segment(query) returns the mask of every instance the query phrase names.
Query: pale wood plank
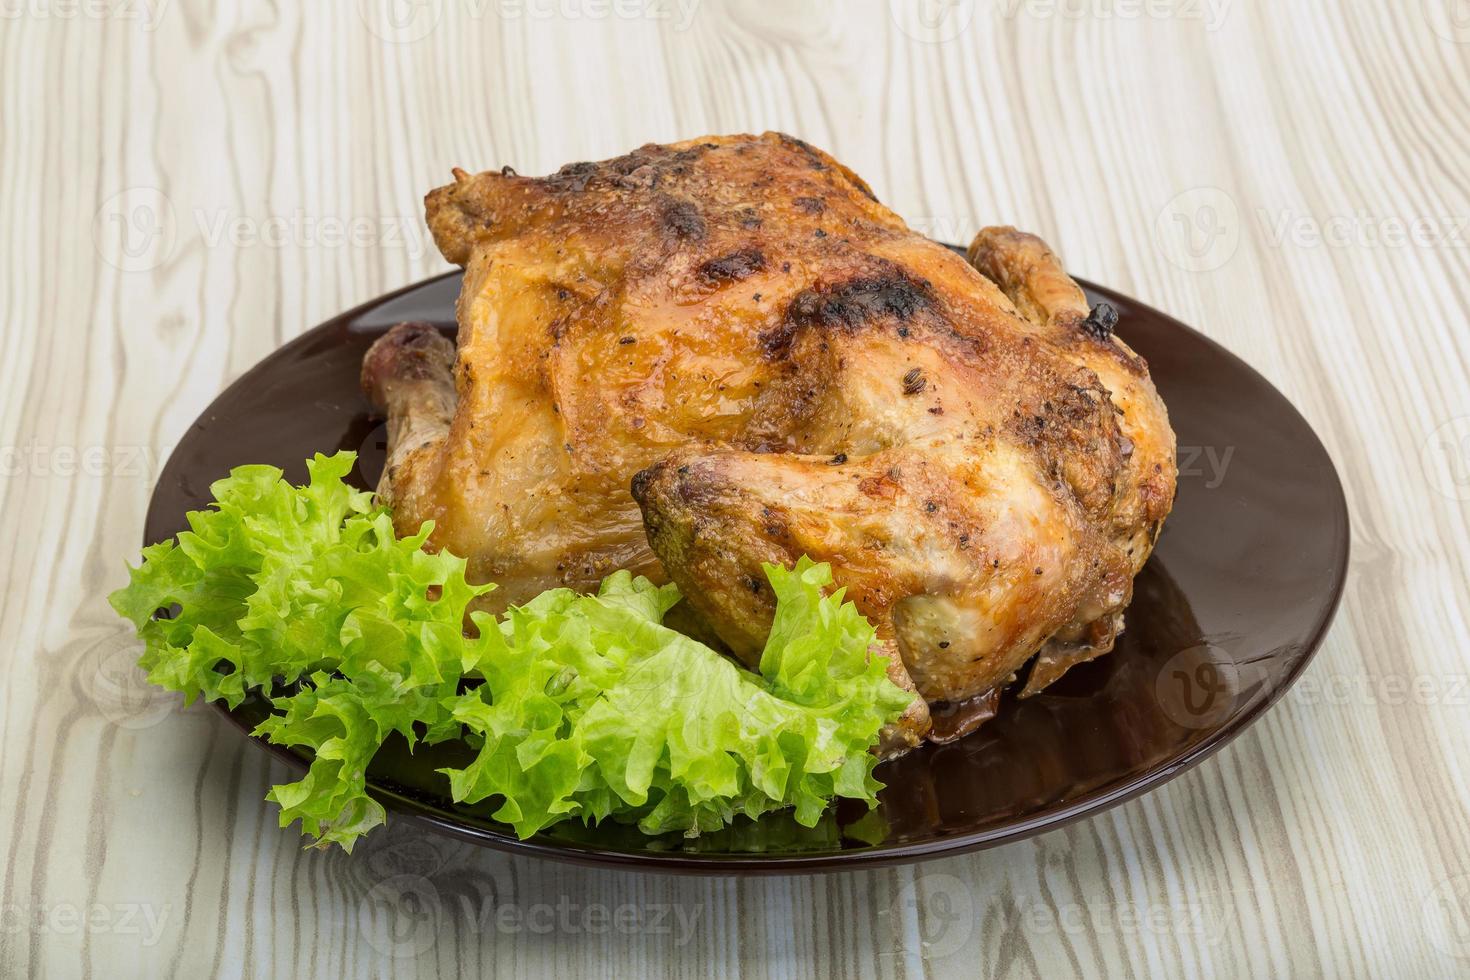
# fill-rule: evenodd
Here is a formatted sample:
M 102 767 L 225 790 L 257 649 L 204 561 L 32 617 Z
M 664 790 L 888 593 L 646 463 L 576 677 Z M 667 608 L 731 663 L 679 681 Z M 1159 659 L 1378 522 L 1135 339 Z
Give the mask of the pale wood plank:
M 5 356 L 0 362 L 0 446 L 11 452 L 0 494 L 13 533 L 0 540 L 0 839 L 6 854 L 0 971 L 8 975 L 863 975 L 1441 975 L 1466 968 L 1464 923 L 1470 914 L 1470 713 L 1465 652 L 1470 507 L 1421 456 L 1438 432 L 1469 434 L 1470 30 L 1454 30 L 1450 4 L 1176 3 L 1160 16 L 1120 3 L 958 0 L 969 26 L 944 43 L 925 43 L 899 29 L 901 3 L 702 2 L 689 21 L 504 17 L 495 4 L 424 5 L 438 22 L 391 44 L 368 30 L 372 4 L 232 9 L 167 3 L 150 31 L 121 6 L 68 18 L 42 2 L 0 22 L 0 220 Z M 154 471 L 176 437 L 223 385 L 283 341 L 344 308 L 444 268 L 419 224 L 419 198 L 454 166 L 511 164 L 528 173 L 698 133 L 785 128 L 833 150 L 920 228 L 961 241 L 983 223 L 1009 221 L 1045 234 L 1079 274 L 1114 285 L 1194 323 L 1252 362 L 1299 405 L 1338 460 L 1354 514 L 1354 573 L 1339 621 L 1301 689 L 1217 758 L 1159 791 L 1092 821 L 999 851 L 908 868 L 817 878 L 705 881 L 586 871 L 488 854 L 399 825 L 351 855 L 303 853 L 260 798 L 285 772 L 205 714 L 117 687 L 115 663 L 130 650 L 103 601 L 135 546 Z M 377 900 L 427 887 L 434 933 L 418 956 L 387 957 L 358 917 Z M 635 935 L 497 928 L 493 910 L 556 907 L 634 907 L 644 930 Z M 1227 209 L 1230 248 L 1197 270 L 1166 230 L 1182 193 Z M 1427 244 L 1313 243 L 1304 231 L 1333 222 L 1431 221 L 1441 237 Z M 93 221 L 147 217 L 150 208 L 173 244 L 155 256 L 125 257 Z M 108 927 L 59 933 L 15 914 L 99 904 Z M 647 928 L 663 905 L 695 917 L 687 940 Z M 1431 703 L 1390 703 L 1383 684 L 1426 677 Z M 101 454 L 96 472 L 68 472 L 54 449 Z M 322 222 L 368 228 L 358 245 L 324 237 Z M 283 242 L 255 238 L 273 218 Z

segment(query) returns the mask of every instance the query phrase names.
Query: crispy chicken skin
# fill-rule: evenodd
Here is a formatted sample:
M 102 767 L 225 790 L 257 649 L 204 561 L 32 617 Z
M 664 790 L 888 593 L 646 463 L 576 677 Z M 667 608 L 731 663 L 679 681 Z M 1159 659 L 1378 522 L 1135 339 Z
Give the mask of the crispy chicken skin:
M 1041 240 L 1005 227 L 982 230 L 965 258 L 909 230 L 856 175 L 823 152 L 781 133 L 650 145 L 607 162 L 572 164 L 544 179 L 497 171 L 457 177 L 427 196 L 428 223 L 444 256 L 464 267 L 457 350 L 427 325 L 399 325 L 376 344 L 364 363 L 364 387 L 390 418 L 389 460 L 379 491 L 403 532 L 434 519 L 432 544 L 468 558 L 473 579 L 496 581 L 495 610 L 561 584 L 587 591 L 618 567 L 678 584 L 691 607 L 737 657 L 753 665 L 769 628 L 774 602 L 760 565 L 811 556 L 831 563 L 836 581 L 876 627 L 896 680 L 924 696 L 884 741 L 886 753 L 915 745 L 931 725 L 924 701 L 969 704 L 930 737 L 955 737 L 993 710 L 996 694 L 1035 655 L 1025 694 L 1112 647 L 1136 575 L 1152 548 L 1175 495 L 1174 437 L 1143 361 L 1112 334 L 1113 311 L 1093 309 Z

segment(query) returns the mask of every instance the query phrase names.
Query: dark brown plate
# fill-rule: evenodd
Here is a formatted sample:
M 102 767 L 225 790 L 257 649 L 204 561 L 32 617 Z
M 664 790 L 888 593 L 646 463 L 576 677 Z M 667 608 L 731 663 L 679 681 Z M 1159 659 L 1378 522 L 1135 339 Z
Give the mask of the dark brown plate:
M 1155 310 L 1108 290 L 1088 286 L 1090 300 L 1111 302 L 1121 313 L 1120 333 L 1149 363 L 1178 435 L 1181 473 L 1178 498 L 1157 550 L 1138 579 L 1124 634 L 1113 654 L 1074 669 L 1061 681 L 1025 702 L 1006 698 L 998 718 L 955 744 L 927 746 L 878 769 L 887 786 L 875 811 L 841 804 L 817 828 L 803 828 L 781 813 L 696 839 L 646 837 L 630 827 L 561 825 L 524 842 L 488 817 L 491 807 L 455 805 L 437 766 L 462 763 L 460 746 L 421 747 L 411 759 L 402 743 L 389 743 L 368 771 L 371 792 L 396 814 L 410 815 L 441 831 L 494 848 L 592 864 L 703 873 L 780 872 L 854 868 L 952 854 L 1025 838 L 1098 812 L 1157 786 L 1219 749 L 1287 691 L 1321 641 L 1343 590 L 1350 541 L 1346 501 L 1330 458 L 1301 415 L 1257 373 L 1211 340 Z M 271 462 L 296 483 L 306 479 L 303 461 L 317 451 L 359 450 L 361 486 L 371 486 L 383 464 L 383 432 L 357 388 L 361 356 L 376 335 L 400 320 L 429 320 L 451 330 L 460 277 L 455 271 L 385 296 L 307 332 L 272 354 L 229 387 L 186 432 L 163 472 L 148 514 L 145 540 L 155 542 L 186 528 L 185 512 L 208 504 L 210 483 L 238 464 Z M 248 733 L 268 708 L 257 698 L 224 715 Z M 302 757 L 256 740 L 280 758 L 304 769 Z

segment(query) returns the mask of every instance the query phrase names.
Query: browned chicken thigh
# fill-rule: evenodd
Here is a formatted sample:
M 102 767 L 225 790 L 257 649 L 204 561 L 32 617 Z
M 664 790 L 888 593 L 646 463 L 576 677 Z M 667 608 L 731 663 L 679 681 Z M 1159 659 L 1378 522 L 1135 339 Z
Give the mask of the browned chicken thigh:
M 364 387 L 389 416 L 389 461 L 379 491 L 403 532 L 435 520 L 431 543 L 469 559 L 472 578 L 499 582 L 494 609 L 562 584 L 586 591 L 619 567 L 678 584 L 693 612 L 744 662 L 756 662 L 774 610 L 761 562 L 793 563 L 802 554 L 831 563 L 836 582 L 875 625 L 895 679 L 924 696 L 884 741 L 889 753 L 916 744 L 931 726 L 925 702 L 966 706 L 945 714 L 930 737 L 954 737 L 988 715 L 1000 691 L 1034 655 L 1024 694 L 1043 688 L 1073 664 L 1110 650 L 1140 570 L 1172 504 L 1176 476 L 1173 432 L 1143 362 L 1112 334 L 1112 310 L 1092 309 L 1040 239 L 1005 228 L 981 231 L 966 259 L 910 230 L 848 169 L 803 142 L 777 133 L 651 145 L 610 161 L 571 165 L 546 178 L 464 173 L 427 197 L 428 221 L 443 255 L 466 268 L 458 309 L 458 349 L 425 325 L 400 325 L 377 343 L 364 363 Z

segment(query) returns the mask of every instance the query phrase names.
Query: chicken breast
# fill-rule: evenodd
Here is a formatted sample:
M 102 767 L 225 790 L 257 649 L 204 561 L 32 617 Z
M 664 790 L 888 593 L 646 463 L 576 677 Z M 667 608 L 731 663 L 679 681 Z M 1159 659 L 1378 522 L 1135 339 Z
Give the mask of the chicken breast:
M 1005 227 L 982 230 L 966 258 L 910 230 L 856 175 L 823 152 L 781 133 L 650 145 L 608 162 L 572 164 L 543 179 L 500 170 L 457 178 L 427 196 L 428 223 L 444 256 L 466 270 L 458 307 L 458 349 L 427 325 L 400 325 L 375 344 L 364 365 L 364 387 L 389 417 L 389 461 L 379 491 L 403 533 L 433 519 L 431 543 L 468 559 L 472 578 L 500 583 L 490 600 L 496 610 L 558 585 L 588 591 L 616 568 L 678 583 L 696 617 L 747 665 L 756 663 L 775 608 L 761 563 L 793 564 L 802 554 L 831 563 L 836 582 L 875 625 L 894 678 L 924 699 L 885 738 L 886 752 L 961 734 L 993 711 L 999 691 L 1035 656 L 1023 693 L 1035 693 L 1075 663 L 1110 650 L 1137 574 L 1152 548 L 1175 495 L 1174 435 L 1143 361 L 1115 336 L 1112 309 L 1093 309 L 1041 240 Z M 944 706 L 932 728 L 925 703 Z

